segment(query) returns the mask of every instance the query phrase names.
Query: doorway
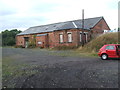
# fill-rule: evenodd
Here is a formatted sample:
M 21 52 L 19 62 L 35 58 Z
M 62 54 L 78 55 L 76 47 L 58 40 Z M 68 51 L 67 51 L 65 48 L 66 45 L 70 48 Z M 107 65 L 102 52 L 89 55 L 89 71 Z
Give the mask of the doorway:
M 29 37 L 24 37 L 25 43 L 25 48 L 28 48 L 29 41 Z

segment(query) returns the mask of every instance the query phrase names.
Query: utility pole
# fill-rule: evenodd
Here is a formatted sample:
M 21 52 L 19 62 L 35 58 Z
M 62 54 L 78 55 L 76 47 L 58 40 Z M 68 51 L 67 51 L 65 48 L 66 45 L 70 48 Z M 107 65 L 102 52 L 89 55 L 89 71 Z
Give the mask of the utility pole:
M 82 11 L 82 46 L 84 46 L 84 8 Z

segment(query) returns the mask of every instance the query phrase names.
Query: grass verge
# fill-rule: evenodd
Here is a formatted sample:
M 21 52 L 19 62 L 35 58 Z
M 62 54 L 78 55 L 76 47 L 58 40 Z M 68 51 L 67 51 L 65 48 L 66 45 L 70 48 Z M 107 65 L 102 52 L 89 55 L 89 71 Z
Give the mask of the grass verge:
M 111 33 L 103 34 L 92 40 L 83 47 L 79 47 L 78 50 L 79 51 L 87 52 L 92 53 L 97 53 L 102 46 L 106 44 L 118 44 L 119 43 L 118 38 L 118 32 L 114 33 Z M 120 33 L 120 32 L 119 31 L 119 33 Z
M 87 52 L 81 52 L 77 50 L 63 50 L 57 51 L 59 50 L 55 51 L 57 50 L 50 50 L 49 53 L 51 55 L 53 55 L 65 57 L 94 57 L 98 56 L 96 52 L 91 53 Z

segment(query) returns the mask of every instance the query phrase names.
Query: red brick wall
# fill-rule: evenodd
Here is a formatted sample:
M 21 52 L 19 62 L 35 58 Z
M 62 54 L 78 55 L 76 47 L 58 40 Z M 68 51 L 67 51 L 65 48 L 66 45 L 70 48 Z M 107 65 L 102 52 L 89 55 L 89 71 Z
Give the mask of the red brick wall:
M 48 47 L 49 45 L 49 47 L 64 46 L 64 45 L 69 46 L 77 46 L 81 44 L 80 41 L 80 31 L 82 30 L 75 29 L 71 29 L 69 30 L 63 30 L 52 32 L 48 32 L 47 34 L 49 35 L 45 36 L 37 36 L 36 39 L 36 46 L 39 47 Z M 16 36 L 16 45 L 20 45 L 25 46 L 24 36 L 25 37 L 29 37 L 29 41 L 33 38 L 35 34 L 33 35 L 26 35 Z M 71 32 L 72 34 L 72 42 L 68 42 L 68 32 Z M 62 32 L 63 36 L 63 43 L 60 43 L 60 37 L 59 36 Z M 88 33 L 88 42 L 90 39 L 90 33 Z M 41 44 L 38 44 L 38 42 L 42 42 L 44 44 L 39 45 Z M 88 30 L 85 30 L 85 32 L 88 32 Z M 42 33 L 40 34 L 44 34 L 46 33 Z M 38 35 L 37 33 L 36 35 Z
M 55 39 L 56 40 L 54 32 L 50 32 L 49 34 L 48 32 L 48 44 L 50 48 L 51 46 L 51 48 L 55 46 L 55 41 L 56 43 Z
M 104 19 L 100 20 L 99 24 L 98 22 L 97 25 L 94 26 L 96 27 L 92 28 L 93 29 L 93 33 L 100 33 L 100 34 L 104 32 L 104 30 L 110 30 L 110 29 L 105 20 Z
M 21 44 L 24 48 L 25 46 L 25 42 L 24 37 L 29 37 L 29 40 L 33 38 L 31 37 L 34 35 L 19 35 L 21 36 L 16 36 L 16 45 L 20 46 Z
M 77 32 L 76 34 L 77 30 L 72 29 L 70 30 L 66 30 L 56 31 L 54 32 L 55 42 L 55 46 L 65 46 L 63 45 L 70 46 L 75 46 L 77 43 L 77 39 L 76 41 L 77 36 Z M 68 36 L 67 32 L 71 32 L 72 34 L 72 42 L 70 44 L 68 41 Z M 62 34 L 63 34 L 63 43 L 60 43 L 60 39 L 59 35 Z
M 80 31 L 82 30 L 74 29 L 69 29 L 71 30 L 66 30 L 56 31 L 54 32 L 54 36 L 55 44 L 53 45 L 58 46 L 65 46 L 63 45 L 70 46 L 77 46 L 81 44 L 80 41 Z M 68 32 L 71 32 L 72 34 L 72 42 L 68 42 Z M 63 43 L 60 43 L 60 39 L 59 35 L 62 34 L 63 34 Z M 88 38 L 87 38 L 89 42 L 90 38 L 90 34 L 88 33 Z M 89 32 L 87 31 L 89 30 L 85 30 L 85 32 Z
M 39 47 L 45 47 L 47 42 L 46 41 L 46 37 L 48 36 L 45 35 L 43 36 L 37 36 L 36 39 L 36 46 Z M 41 44 L 38 43 L 41 42 Z

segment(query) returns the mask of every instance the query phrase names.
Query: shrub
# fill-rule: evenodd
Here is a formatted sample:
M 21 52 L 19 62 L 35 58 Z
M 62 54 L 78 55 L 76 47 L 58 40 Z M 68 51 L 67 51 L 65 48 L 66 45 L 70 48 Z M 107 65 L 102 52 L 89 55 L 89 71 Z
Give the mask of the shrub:
M 28 46 L 28 48 L 35 48 L 36 46 L 36 44 L 34 43 L 29 43 Z
M 41 47 L 38 48 L 43 49 L 44 47 L 39 46 Z
M 14 48 L 25 48 L 21 45 L 17 46 L 19 45 L 15 45 Z

